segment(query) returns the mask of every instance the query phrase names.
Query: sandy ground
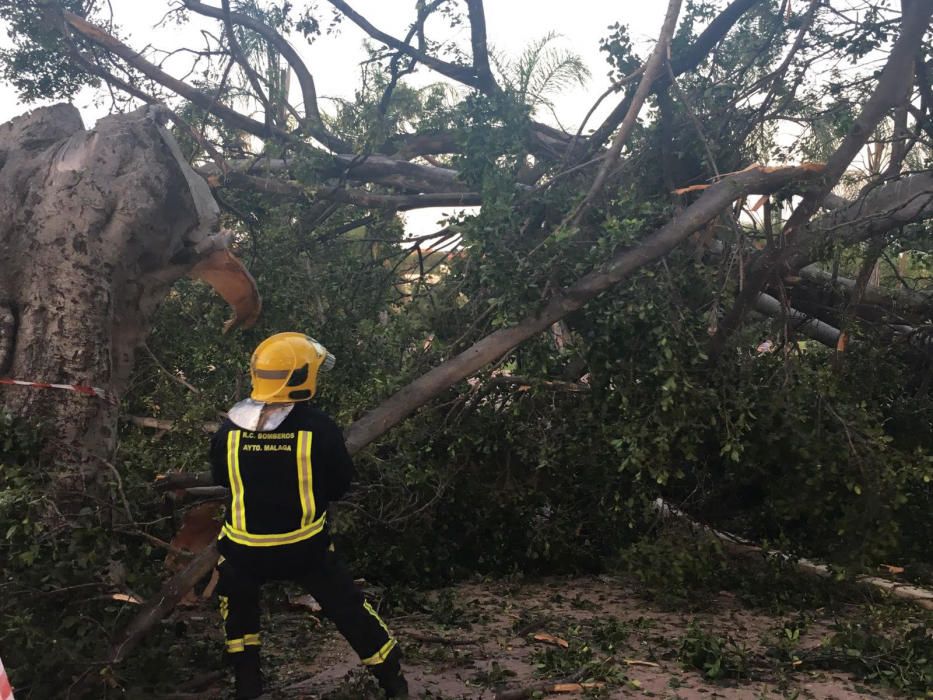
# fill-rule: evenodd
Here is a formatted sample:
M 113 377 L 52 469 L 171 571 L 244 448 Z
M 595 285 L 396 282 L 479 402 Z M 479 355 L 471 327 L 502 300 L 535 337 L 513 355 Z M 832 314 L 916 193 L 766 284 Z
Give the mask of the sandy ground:
M 819 698 L 842 700 L 895 697 L 883 689 L 860 683 L 846 673 L 813 671 L 794 665 L 793 655 L 778 661 L 769 650 L 791 621 L 743 608 L 732 595 L 723 593 L 708 601 L 700 613 L 669 612 L 646 603 L 629 585 L 609 577 L 514 583 L 497 582 L 465 585 L 428 595 L 424 612 L 385 617 L 405 649 L 405 665 L 413 697 L 438 700 L 585 697 L 618 698 L 640 697 L 694 699 Z M 265 617 L 264 658 L 271 698 L 350 700 L 380 697 L 351 650 L 330 624 L 310 613 L 281 604 Z M 692 627 L 730 643 L 747 661 L 740 678 L 709 680 L 682 662 L 682 641 Z M 794 654 L 815 648 L 831 633 L 832 620 L 812 610 L 794 648 Z M 226 679 L 215 682 L 186 696 L 205 698 L 230 697 Z M 552 692 L 558 682 L 584 684 L 564 692 Z M 535 640 L 543 634 L 557 639 Z

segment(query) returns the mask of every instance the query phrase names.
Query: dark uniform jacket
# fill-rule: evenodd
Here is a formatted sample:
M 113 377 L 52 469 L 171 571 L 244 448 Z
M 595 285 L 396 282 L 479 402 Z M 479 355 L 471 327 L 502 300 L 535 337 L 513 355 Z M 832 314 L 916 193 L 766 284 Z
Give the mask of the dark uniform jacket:
M 261 431 L 245 430 L 227 418 L 212 438 L 210 456 L 213 478 L 216 484 L 228 487 L 230 491 L 219 547 L 224 556 L 247 566 L 261 562 L 266 569 L 275 562 L 286 563 L 315 557 L 327 548 L 326 513 L 330 501 L 338 499 L 348 490 L 353 472 L 352 461 L 346 449 L 341 431 L 327 415 L 307 402 L 298 402 L 280 425 L 273 430 Z

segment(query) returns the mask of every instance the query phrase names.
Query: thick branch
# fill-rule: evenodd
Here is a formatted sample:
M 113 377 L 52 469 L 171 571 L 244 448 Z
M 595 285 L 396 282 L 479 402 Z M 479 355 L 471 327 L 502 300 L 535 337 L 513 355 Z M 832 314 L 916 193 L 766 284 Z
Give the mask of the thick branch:
M 487 43 L 485 14 L 483 0 L 467 0 L 468 11 L 471 27 L 471 36 L 473 63 L 475 73 L 482 86 L 483 91 L 490 94 L 499 92 L 500 88 L 496 82 L 490 67 Z
M 671 58 L 671 68 L 675 77 L 693 69 L 700 65 L 715 46 L 719 44 L 746 12 L 756 5 L 763 4 L 766 0 L 735 0 L 716 17 L 699 36 L 693 44 L 682 53 Z M 662 75 L 659 80 L 660 85 L 655 90 L 669 82 L 669 76 Z
M 459 179 L 459 173 L 451 169 L 414 163 L 378 155 L 370 155 L 365 158 L 360 158 L 351 154 L 336 154 L 332 166 L 322 168 L 321 175 L 383 185 L 421 193 L 447 193 L 463 190 L 463 184 Z M 271 158 L 237 160 L 228 162 L 228 171 L 244 173 L 287 173 L 290 168 L 289 161 Z M 199 173 L 206 177 L 221 175 L 220 171 L 211 165 L 199 169 Z
M 308 186 L 292 181 L 254 176 L 239 172 L 230 172 L 224 177 L 214 175 L 208 176 L 208 183 L 215 187 L 227 187 L 284 196 L 291 199 L 306 198 L 317 198 L 369 208 L 399 211 L 436 207 L 459 207 L 476 206 L 482 204 L 480 194 L 473 192 L 443 192 L 420 194 L 402 194 L 398 195 L 378 194 L 359 189 L 321 186 L 317 187 Z
M 749 192 L 762 193 L 773 192 L 793 180 L 811 178 L 821 174 L 821 168 L 812 166 L 776 168 L 753 168 L 724 179 L 709 188 L 697 201 L 669 223 L 643 240 L 637 247 L 621 251 L 605 266 L 588 274 L 554 298 L 539 312 L 510 327 L 501 329 L 484 338 L 460 354 L 423 375 L 355 422 L 345 434 L 350 451 L 357 451 L 393 427 L 414 411 L 457 382 L 462 380 L 507 353 L 524 341 L 549 327 L 555 322 L 628 277 L 634 271 L 663 256 L 692 233 L 710 221 L 733 202 Z
M 109 661 L 116 664 L 122 662 L 126 656 L 142 639 L 152 627 L 167 616 L 184 596 L 203 578 L 213 570 L 218 558 L 216 544 L 212 544 L 200 553 L 178 574 L 164 584 L 159 594 L 151 599 L 123 632 L 120 638 L 112 647 Z
M 802 558 L 796 558 L 777 550 L 770 550 L 757 546 L 742 538 L 730 533 L 714 529 L 695 520 L 669 503 L 659 498 L 654 503 L 655 510 L 664 518 L 674 517 L 686 521 L 694 531 L 711 535 L 721 541 L 729 551 L 741 555 L 765 556 L 791 562 L 799 571 L 821 577 L 835 580 L 838 572 L 825 564 Z M 871 576 L 856 576 L 855 582 L 888 592 L 894 597 L 912 602 L 928 610 L 933 610 L 933 591 L 915 586 Z
M 849 245 L 861 242 L 878 234 L 933 217 L 933 172 L 925 172 L 895 180 L 875 189 L 860 199 L 839 208 L 801 228 L 785 252 L 784 262 L 787 269 L 792 272 L 821 257 L 831 242 Z
M 899 288 L 895 289 L 868 286 L 862 291 L 861 300 L 866 303 L 893 309 L 918 309 L 923 310 L 933 308 L 933 294 Z M 855 293 L 857 280 L 836 276 L 815 264 L 804 267 L 797 273 L 800 278 L 819 285 L 832 285 L 840 287 L 850 294 Z
M 422 192 L 449 192 L 462 189 L 463 185 L 456 170 L 408 162 L 377 155 L 369 155 L 364 160 L 348 154 L 337 154 L 335 158 L 339 166 L 329 174 L 341 175 L 345 173 L 350 179 L 370 182 Z
M 775 297 L 763 293 L 758 295 L 754 306 L 755 310 L 774 318 L 786 318 L 790 326 L 795 330 L 831 348 L 835 348 L 841 334 L 840 330 L 820 320 L 791 307 L 785 308 L 781 302 Z
M 844 173 L 853 159 L 866 143 L 885 114 L 893 107 L 903 102 L 912 84 L 914 72 L 913 65 L 916 54 L 933 14 L 933 0 L 905 0 L 901 34 L 895 43 L 875 90 L 841 144 L 832 155 L 827 163 L 825 175 L 816 186 L 807 192 L 785 225 L 784 239 L 793 242 L 799 229 L 809 221 Z M 722 351 L 729 336 L 738 326 L 746 310 L 765 286 L 772 275 L 786 263 L 788 252 L 786 248 L 772 248 L 758 256 L 752 265 L 743 291 L 738 297 L 734 306 L 723 320 L 711 342 L 711 354 L 715 355 Z

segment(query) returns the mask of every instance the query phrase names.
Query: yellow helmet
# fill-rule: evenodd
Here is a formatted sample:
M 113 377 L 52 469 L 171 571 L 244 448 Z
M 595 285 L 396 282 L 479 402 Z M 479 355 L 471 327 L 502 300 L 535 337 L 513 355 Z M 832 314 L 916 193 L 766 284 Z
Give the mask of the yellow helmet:
M 316 392 L 318 370 L 328 371 L 333 368 L 336 359 L 319 342 L 302 333 L 287 332 L 270 336 L 258 346 L 252 356 L 250 366 L 252 385 L 251 399 L 266 403 L 280 403 L 310 400 Z

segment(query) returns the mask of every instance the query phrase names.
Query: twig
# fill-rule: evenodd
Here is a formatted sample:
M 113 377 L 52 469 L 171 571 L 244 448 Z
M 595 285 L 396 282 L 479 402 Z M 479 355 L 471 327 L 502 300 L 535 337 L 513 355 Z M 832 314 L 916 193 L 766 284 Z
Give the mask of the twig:
M 199 395 L 201 391 L 182 378 L 169 371 L 158 359 L 148 345 L 144 343 L 143 347 L 158 368 L 174 381 L 192 392 Z
M 116 531 L 128 535 L 142 537 L 154 545 L 180 557 L 189 559 L 194 557 L 196 553 L 176 547 L 170 543 L 163 540 L 141 530 L 133 529 L 116 528 Z
M 118 491 L 123 503 L 128 522 L 132 523 L 135 521 L 131 510 L 130 505 L 125 493 L 121 476 L 115 466 L 110 462 L 101 458 L 100 460 L 103 464 L 108 467 L 114 476 L 116 481 Z

